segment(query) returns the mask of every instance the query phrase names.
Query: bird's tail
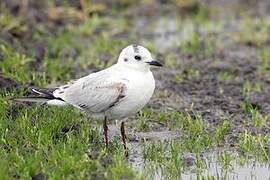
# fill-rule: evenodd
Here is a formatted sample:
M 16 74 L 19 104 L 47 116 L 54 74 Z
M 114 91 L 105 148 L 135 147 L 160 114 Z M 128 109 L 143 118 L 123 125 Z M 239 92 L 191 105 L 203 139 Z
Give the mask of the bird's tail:
M 45 103 L 49 101 L 51 99 L 49 99 L 45 97 L 40 97 L 36 96 L 38 97 L 25 97 L 11 98 L 9 99 L 12 100 L 22 102 L 32 102 Z
M 30 96 L 14 98 L 11 98 L 11 100 L 13 100 L 21 102 L 33 102 L 42 103 L 46 103 L 50 105 L 56 105 L 60 106 L 67 105 L 67 103 L 62 99 L 54 96 L 53 93 L 55 89 L 39 88 L 32 88 L 30 89 L 34 94 L 35 92 L 36 96 Z

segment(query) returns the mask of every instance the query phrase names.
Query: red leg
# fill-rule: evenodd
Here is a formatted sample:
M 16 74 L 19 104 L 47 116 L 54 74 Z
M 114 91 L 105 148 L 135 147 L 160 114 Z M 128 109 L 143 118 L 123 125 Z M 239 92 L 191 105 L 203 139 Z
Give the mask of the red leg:
M 126 156 L 128 156 L 128 153 L 126 145 L 126 137 L 124 125 L 124 122 L 121 122 L 121 132 L 122 142 L 124 146 Z
M 105 140 L 106 147 L 108 147 L 108 129 L 107 122 L 107 118 L 105 115 L 103 126 L 104 133 L 103 131 Z

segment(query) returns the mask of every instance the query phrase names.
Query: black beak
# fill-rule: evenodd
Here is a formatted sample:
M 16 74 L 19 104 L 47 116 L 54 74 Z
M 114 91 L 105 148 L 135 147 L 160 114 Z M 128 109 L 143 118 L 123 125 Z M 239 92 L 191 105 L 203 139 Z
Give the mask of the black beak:
M 149 65 L 162 67 L 163 66 L 160 62 L 153 60 L 149 62 L 147 62 Z

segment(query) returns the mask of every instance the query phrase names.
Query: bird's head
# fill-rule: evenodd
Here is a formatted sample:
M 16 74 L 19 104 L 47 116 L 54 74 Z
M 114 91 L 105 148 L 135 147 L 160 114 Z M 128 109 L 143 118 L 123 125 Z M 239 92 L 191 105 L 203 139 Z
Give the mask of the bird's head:
M 163 65 L 159 62 L 153 59 L 149 50 L 142 46 L 133 44 L 134 45 L 130 45 L 123 49 L 120 54 L 118 60 L 118 64 L 130 68 L 145 71 L 149 70 L 151 66 L 161 66 Z

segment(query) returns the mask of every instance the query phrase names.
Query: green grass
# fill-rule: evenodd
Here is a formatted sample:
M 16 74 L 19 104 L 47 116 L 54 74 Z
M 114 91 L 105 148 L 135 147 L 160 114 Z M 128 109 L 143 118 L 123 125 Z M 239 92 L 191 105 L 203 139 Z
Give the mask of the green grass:
M 38 72 L 33 66 L 33 65 L 36 61 L 32 56 L 26 55 L 18 52 L 14 52 L 11 48 L 3 45 L 1 46 L 0 44 L 0 52 L 3 56 L 3 60 L 0 61 L 0 69 L 1 73 L 3 73 L 4 77 L 10 78 L 11 79 L 20 84 L 34 84 L 37 86 L 44 86 L 48 84 L 50 80 L 50 79 L 47 74 L 47 72 Z
M 258 70 L 258 74 L 266 77 L 269 79 L 270 77 L 270 72 L 269 68 L 270 64 L 270 48 L 262 48 L 264 49 L 260 49 L 258 53 L 259 54 L 260 62 L 259 66 L 257 72 Z
M 195 160 L 194 165 L 199 174 L 208 168 L 207 159 L 201 158 L 201 154 L 217 147 L 227 147 L 224 143 L 224 139 L 232 127 L 230 120 L 226 119 L 221 119 L 221 123 L 214 130 L 205 124 L 201 116 L 197 114 L 184 113 L 172 111 L 157 113 L 153 113 L 151 109 L 146 109 L 138 115 L 137 130 L 141 131 L 149 130 L 149 123 L 157 119 L 173 129 L 180 131 L 181 135 L 180 139 L 172 141 L 145 142 L 140 145 L 143 147 L 143 157 L 147 167 L 141 174 L 137 174 L 133 168 L 129 165 L 125 157 L 124 149 L 116 138 L 112 143 L 107 151 L 104 145 L 102 133 L 100 130 L 101 122 L 97 123 L 85 114 L 82 114 L 72 108 L 59 108 L 43 106 L 21 106 L 8 102 L 1 98 L 0 109 L 1 122 L 0 125 L 1 166 L 6 168 L 1 169 L 0 176 L 5 178 L 12 177 L 28 178 L 41 173 L 46 177 L 55 178 L 82 178 L 87 177 L 92 178 L 96 177 L 103 178 L 115 177 L 113 179 L 137 177 L 154 177 L 157 172 L 156 168 L 160 169 L 162 176 L 168 178 L 177 177 L 181 177 L 181 173 L 191 170 L 189 165 L 186 162 L 183 155 L 187 152 L 193 153 Z M 240 140 L 237 146 L 239 152 L 250 154 L 255 154 L 259 161 L 265 162 L 269 162 L 269 137 L 260 135 L 258 136 L 246 132 L 239 136 Z M 231 155 L 225 153 L 217 159 L 225 169 L 230 168 Z
M 149 126 L 148 122 L 150 119 L 153 113 L 151 110 L 152 109 L 147 109 L 144 111 L 140 111 L 137 117 L 138 122 L 137 123 L 137 129 L 141 131 L 145 131 L 149 130 Z
M 247 123 L 249 124 L 253 126 L 253 127 L 260 128 L 264 127 L 269 128 L 270 116 L 269 114 L 263 114 L 259 111 L 257 107 L 253 107 L 252 104 L 251 105 L 248 101 L 241 104 L 242 109 L 249 113 L 251 117 L 250 121 Z
M 0 177 L 7 179 L 14 177 L 27 178 L 34 176 L 40 173 L 44 174 L 52 179 L 72 178 L 76 177 L 81 178 L 87 177 L 92 178 L 96 177 L 105 178 L 111 175 L 117 179 L 121 177 L 135 177 L 134 172 L 127 164 L 122 146 L 117 144 L 113 143 L 110 151 L 107 151 L 104 146 L 101 135 L 98 129 L 93 126 L 92 120 L 85 115 L 80 114 L 72 108 L 56 108 L 35 106 L 31 107 L 18 107 L 13 104 L 9 104 L 2 99 L 1 100 L 0 113 L 1 117 L 0 129 L 1 135 L 0 139 L 1 153 L 0 157 L 1 161 L 1 167 L 8 167 L 0 170 Z M 10 111 L 14 111 L 12 115 Z
M 220 153 L 222 154 L 218 156 L 218 161 L 221 165 L 223 169 L 227 170 L 232 168 L 232 163 L 231 165 L 232 161 L 236 158 L 235 157 L 233 154 L 226 152 L 222 153 Z
M 210 34 L 211 30 L 209 30 L 209 34 L 204 38 L 203 39 L 201 35 L 198 31 L 200 30 L 196 29 L 198 25 L 196 23 L 194 26 L 194 29 L 190 36 L 188 40 L 184 41 L 180 46 L 180 48 L 183 52 L 184 54 L 193 55 L 198 57 L 205 58 L 210 56 L 214 53 L 215 45 L 216 47 L 216 42 L 215 37 Z M 202 24 L 201 26 L 203 26 L 200 28 L 204 28 L 207 29 L 207 25 Z
M 233 80 L 235 77 L 233 73 L 231 72 L 225 72 L 227 71 L 218 73 L 217 79 L 220 81 L 228 82 Z
M 261 92 L 262 90 L 262 84 L 261 86 L 260 82 L 255 82 L 257 83 L 253 82 L 255 83 L 249 81 L 248 79 L 243 85 L 242 92 L 244 95 L 248 94 L 252 92 Z
M 185 65 L 181 67 L 181 71 L 180 72 L 175 74 L 174 77 L 175 81 L 179 83 L 180 83 L 185 80 L 194 80 L 198 79 L 199 75 L 200 77 L 200 72 L 199 70 L 194 68 L 189 65 Z
M 124 149 L 117 139 L 112 141 L 108 151 L 104 146 L 102 133 L 100 130 L 101 123 L 94 121 L 88 116 L 80 113 L 72 108 L 68 108 L 41 106 L 21 106 L 5 101 L 3 95 L 0 102 L 0 143 L 1 149 L 0 158 L 1 167 L 7 167 L 0 170 L 0 177 L 9 179 L 11 177 L 28 178 L 40 174 L 50 178 L 82 178 L 86 177 L 93 178 L 95 177 L 104 178 L 114 177 L 114 179 L 124 178 L 154 177 L 157 172 L 155 168 L 159 169 L 163 177 L 171 178 L 176 177 L 181 177 L 181 173 L 191 170 L 184 157 L 185 152 L 191 152 L 195 156 L 194 165 L 196 170 L 199 174 L 208 168 L 207 159 L 201 158 L 201 154 L 217 147 L 225 147 L 224 143 L 224 138 L 229 132 L 232 125 L 229 119 L 221 119 L 220 125 L 216 127 L 214 131 L 204 124 L 202 117 L 198 114 L 183 113 L 174 111 L 155 113 L 150 109 L 146 109 L 138 115 L 138 120 L 136 129 L 140 131 L 150 130 L 148 126 L 150 122 L 163 122 L 165 125 L 181 132 L 181 138 L 173 141 L 144 142 L 140 145 L 143 147 L 143 158 L 147 166 L 145 170 L 139 174 L 129 165 L 125 157 Z M 239 136 L 240 140 L 237 146 L 238 151 L 249 154 L 255 153 L 258 160 L 265 162 L 269 162 L 269 136 L 253 135 L 246 132 Z M 226 153 L 221 155 L 218 159 L 224 169 L 229 169 L 232 158 L 231 155 Z
M 262 47 L 267 41 L 269 33 L 269 23 L 263 19 L 259 18 L 244 17 L 240 22 L 239 25 L 237 35 L 239 36 L 235 36 L 235 38 L 237 42 L 255 46 L 260 47 Z
M 269 163 L 270 161 L 270 148 L 269 150 L 270 142 L 270 136 L 268 135 L 252 135 L 252 133 L 246 131 L 241 134 L 240 135 L 240 140 L 237 146 L 238 150 L 241 151 L 247 156 L 251 154 L 255 154 L 256 159 L 260 161 Z
M 233 168 L 235 160 L 240 161 L 240 165 L 248 164 L 250 159 L 265 164 L 270 163 L 270 138 L 268 134 L 259 134 L 260 130 L 269 129 L 269 114 L 253 106 L 248 100 L 248 95 L 252 93 L 262 93 L 264 87 L 259 78 L 269 78 L 269 49 L 266 45 L 269 26 L 266 20 L 261 20 L 247 16 L 241 20 L 236 32 L 238 38 L 234 39 L 239 44 L 245 44 L 255 46 L 258 59 L 258 82 L 246 78 L 242 88 L 242 94 L 246 99 L 240 106 L 247 113 L 247 117 L 243 121 L 240 132 L 235 133 L 235 129 L 239 127 L 232 117 L 215 117 L 215 123 L 211 123 L 190 104 L 190 109 L 178 111 L 171 107 L 163 107 L 159 110 L 148 107 L 139 112 L 135 117 L 126 123 L 128 129 L 137 132 L 167 131 L 180 133 L 180 137 L 172 140 L 162 140 L 158 138 L 147 141 L 140 141 L 138 146 L 141 150 L 142 163 L 144 167 L 138 172 L 125 156 L 125 151 L 118 136 L 111 141 L 107 150 L 103 141 L 102 122 L 94 120 L 88 115 L 78 111 L 71 107 L 64 108 L 43 106 L 38 104 L 32 105 L 16 103 L 6 100 L 10 97 L 26 94 L 22 89 L 14 89 L 0 92 L 0 179 L 29 179 L 36 176 L 42 176 L 46 179 L 152 179 L 158 176 L 167 179 L 180 179 L 183 174 L 196 174 L 198 179 L 216 179 L 212 176 L 203 173 L 209 171 L 211 159 L 206 154 L 215 154 L 217 150 L 221 150 L 221 154 L 213 160 L 221 166 L 224 172 L 221 177 L 227 178 L 226 174 Z M 62 83 L 85 75 L 92 71 L 105 68 L 115 63 L 120 50 L 127 45 L 133 43 L 142 44 L 155 52 L 163 52 L 163 49 L 144 33 L 153 33 L 158 24 L 155 20 L 147 21 L 147 29 L 138 29 L 138 24 L 143 23 L 130 17 L 129 10 L 141 10 L 140 6 L 124 0 L 118 0 L 121 6 L 110 9 L 105 3 L 95 4 L 85 1 L 80 12 L 84 14 L 86 18 L 78 22 L 66 18 L 58 28 L 57 22 L 50 20 L 46 22 L 35 22 L 35 29 L 29 41 L 19 39 L 30 29 L 27 19 L 20 13 L 16 16 L 1 5 L 0 22 L 1 35 L 7 32 L 15 36 L 12 42 L 0 37 L 0 71 L 3 76 L 12 79 L 24 87 L 30 85 L 40 86 L 44 87 Z M 185 15 L 177 15 L 176 31 L 184 32 L 184 24 L 192 24 L 192 29 L 185 41 L 179 40 L 179 45 L 166 50 L 162 55 L 168 77 L 170 82 L 161 82 L 170 87 L 171 81 L 178 85 L 184 81 L 199 80 L 203 71 L 191 63 L 182 62 L 183 58 L 188 61 L 190 56 L 198 61 L 215 59 L 220 52 L 223 45 L 220 40 L 218 34 L 225 30 L 221 22 L 209 19 L 211 10 L 196 1 L 187 2 L 174 0 L 174 5 L 178 7 Z M 26 44 L 33 42 L 44 42 L 45 53 L 40 63 L 35 57 L 35 51 L 27 49 Z M 155 92 L 162 101 L 173 97 L 177 106 L 182 97 L 170 88 L 166 88 Z M 217 81 L 228 82 L 236 80 L 236 72 L 223 70 L 216 74 Z M 227 139 L 232 136 L 238 139 L 230 144 Z M 55 8 L 55 2 L 49 1 L 49 8 Z M 65 9 L 71 5 L 68 1 L 63 1 Z M 145 3 L 151 7 L 153 0 Z M 170 74 L 170 70 L 174 70 L 174 74 Z M 118 15 L 122 13 L 128 16 Z M 188 161 L 190 155 L 192 160 Z
M 180 129 L 181 135 L 180 139 L 173 141 L 165 142 L 161 141 L 145 144 L 144 151 L 144 159 L 146 159 L 148 169 L 146 170 L 155 174 L 150 173 L 151 177 L 155 177 L 157 172 L 152 170 L 158 168 L 162 175 L 167 178 L 177 178 L 183 172 L 189 171 L 193 167 L 185 163 L 184 154 L 188 152 L 192 153 L 195 160 L 195 169 L 197 173 L 201 174 L 204 170 L 209 168 L 208 163 L 208 159 L 201 158 L 201 154 L 215 148 L 220 147 L 227 149 L 226 145 L 224 143 L 224 138 L 229 132 L 233 124 L 227 119 L 223 119 L 223 122 L 213 131 L 206 128 L 200 116 L 196 114 L 194 119 L 190 114 L 171 112 L 166 116 L 179 123 L 172 125 L 176 129 Z M 252 135 L 246 131 L 238 136 L 240 139 L 237 148 L 241 155 L 240 159 L 247 154 L 251 155 L 255 152 L 257 160 L 264 162 L 269 162 L 269 139 L 268 135 L 264 136 L 258 135 Z M 231 162 L 237 159 L 235 154 L 226 151 L 216 158 L 224 171 L 230 171 L 233 167 Z M 199 177 L 204 177 L 203 175 Z M 226 174 L 224 174 L 225 178 Z

